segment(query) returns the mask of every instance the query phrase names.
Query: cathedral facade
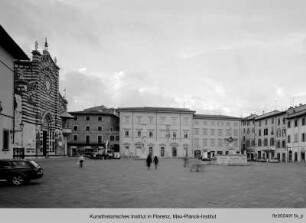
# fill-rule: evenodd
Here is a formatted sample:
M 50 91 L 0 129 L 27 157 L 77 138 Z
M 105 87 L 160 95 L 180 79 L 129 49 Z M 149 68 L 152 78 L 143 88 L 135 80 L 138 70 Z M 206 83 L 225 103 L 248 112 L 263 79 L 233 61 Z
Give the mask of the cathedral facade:
M 17 133 L 14 148 L 14 156 L 28 157 L 31 156 L 61 156 L 66 155 L 65 141 L 63 133 L 63 121 L 62 116 L 65 112 L 67 108 L 67 101 L 61 95 L 59 91 L 59 68 L 56 63 L 56 57 L 53 60 L 48 50 L 48 44 L 46 40 L 44 49 L 41 53 L 38 49 L 38 45 L 36 41 L 35 46 L 35 50 L 32 51 L 32 60 L 20 60 L 16 61 L 14 66 L 15 84 L 15 129 L 19 126 L 23 126 L 23 130 L 19 135 Z

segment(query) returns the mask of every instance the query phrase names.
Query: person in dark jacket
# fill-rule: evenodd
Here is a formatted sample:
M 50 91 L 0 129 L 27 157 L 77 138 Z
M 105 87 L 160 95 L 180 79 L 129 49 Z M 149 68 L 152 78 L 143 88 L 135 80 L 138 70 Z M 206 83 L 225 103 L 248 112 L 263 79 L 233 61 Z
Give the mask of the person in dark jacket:
M 157 166 L 159 161 L 157 156 L 154 156 L 153 162 L 155 165 L 155 169 L 157 169 Z
M 151 164 L 152 162 L 152 158 L 151 154 L 149 154 L 146 160 L 146 164 L 148 169 L 150 169 Z
M 80 168 L 83 168 L 84 158 L 85 157 L 81 154 L 79 158 L 79 164 Z

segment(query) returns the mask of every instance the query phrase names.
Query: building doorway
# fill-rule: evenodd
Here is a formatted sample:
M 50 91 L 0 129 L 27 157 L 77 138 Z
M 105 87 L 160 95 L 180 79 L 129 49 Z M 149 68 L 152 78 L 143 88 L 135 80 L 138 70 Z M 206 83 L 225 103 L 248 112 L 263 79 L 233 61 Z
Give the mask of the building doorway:
M 47 154 L 47 153 L 48 147 L 47 149 L 48 142 L 47 144 L 48 137 L 48 133 L 45 129 L 43 132 L 43 156 L 46 156 Z
M 165 148 L 163 147 L 161 147 L 160 150 L 161 157 L 164 157 L 165 155 Z
M 301 152 L 301 161 L 304 162 L 305 162 L 305 152 Z
M 42 127 L 42 133 L 41 138 L 42 144 L 42 150 L 43 156 L 56 155 L 55 152 L 55 136 L 53 127 L 52 123 L 52 117 L 50 114 L 46 114 L 43 120 Z
M 252 153 L 250 153 L 250 161 L 254 161 L 254 154 Z
M 258 151 L 258 159 L 261 159 L 261 151 Z
M 289 151 L 288 161 L 291 162 L 292 160 L 292 151 Z
M 294 161 L 297 162 L 298 160 L 298 153 L 296 151 L 294 154 Z
M 13 148 L 13 159 L 24 159 L 25 157 L 25 152 L 24 148 Z
M 286 154 L 284 153 L 282 153 L 282 162 L 286 162 Z
M 174 147 L 172 149 L 172 157 L 177 157 L 177 149 L 178 148 Z

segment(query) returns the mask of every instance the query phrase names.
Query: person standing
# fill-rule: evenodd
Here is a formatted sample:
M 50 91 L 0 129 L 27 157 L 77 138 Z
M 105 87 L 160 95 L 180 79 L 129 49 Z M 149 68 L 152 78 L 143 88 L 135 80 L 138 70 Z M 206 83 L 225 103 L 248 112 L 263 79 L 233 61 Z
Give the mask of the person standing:
M 157 167 L 159 161 L 157 156 L 154 156 L 153 162 L 155 165 L 155 169 L 156 171 Z
M 84 159 L 83 155 L 80 155 L 79 160 L 79 164 L 80 168 L 83 168 Z
M 188 165 L 188 157 L 186 155 L 184 158 L 184 167 L 186 168 Z
M 149 171 L 152 161 L 151 153 L 150 153 L 147 158 L 146 160 L 146 164 Z

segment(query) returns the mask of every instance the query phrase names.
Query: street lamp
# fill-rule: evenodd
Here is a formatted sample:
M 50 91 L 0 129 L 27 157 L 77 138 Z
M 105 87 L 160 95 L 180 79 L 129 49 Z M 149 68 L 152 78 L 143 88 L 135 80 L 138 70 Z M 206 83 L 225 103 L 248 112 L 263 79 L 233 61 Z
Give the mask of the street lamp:
M 287 150 L 287 162 L 289 162 L 289 146 L 288 145 L 286 146 Z
M 23 149 L 23 131 L 24 125 L 22 121 L 20 124 L 21 138 L 21 146 Z
M 145 149 L 146 135 L 145 131 L 146 127 L 146 125 L 144 122 L 142 125 L 143 129 L 142 132 L 143 130 L 142 137 L 142 143 L 143 149 L 142 153 L 144 154 L 145 153 Z

